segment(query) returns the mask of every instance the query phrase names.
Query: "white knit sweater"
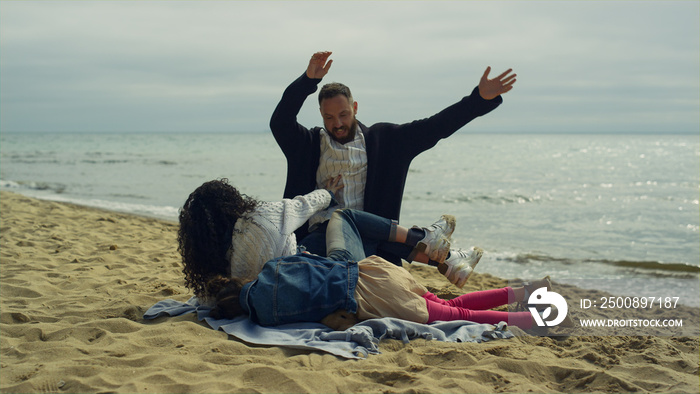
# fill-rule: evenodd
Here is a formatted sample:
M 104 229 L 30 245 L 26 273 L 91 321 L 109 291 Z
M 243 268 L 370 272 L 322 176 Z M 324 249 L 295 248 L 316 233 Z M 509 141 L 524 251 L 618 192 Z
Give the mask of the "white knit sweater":
M 237 221 L 232 239 L 232 247 L 233 251 L 229 250 L 228 256 L 231 266 L 231 276 L 240 278 L 251 279 L 260 273 L 264 264 L 268 261 L 277 257 L 292 255 L 297 253 L 297 242 L 294 231 L 302 225 L 314 214 L 328 207 L 332 199 L 330 191 L 319 189 L 308 194 L 290 199 L 284 199 L 280 202 L 261 202 L 255 210 Z

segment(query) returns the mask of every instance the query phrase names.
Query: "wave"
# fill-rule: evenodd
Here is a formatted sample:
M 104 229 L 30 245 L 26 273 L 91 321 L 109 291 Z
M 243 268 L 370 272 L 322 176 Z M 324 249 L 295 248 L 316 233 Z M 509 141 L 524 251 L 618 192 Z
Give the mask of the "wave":
M 624 269 L 635 271 L 635 273 L 658 277 L 693 278 L 697 278 L 700 273 L 700 266 L 687 263 L 652 261 L 617 260 L 603 259 L 593 259 L 589 258 L 585 259 L 567 258 L 556 257 L 543 254 L 529 253 L 520 253 L 516 254 L 502 254 L 496 258 L 497 260 L 506 261 L 522 264 L 526 264 L 536 262 L 550 262 L 568 265 L 588 264 L 593 263 L 617 267 Z
M 467 202 L 465 203 L 483 202 L 495 204 L 517 204 L 534 203 L 542 201 L 544 199 L 540 196 L 529 196 L 517 194 L 512 195 L 498 196 L 478 195 L 480 196 L 461 196 L 454 199 L 455 202 Z
M 700 273 L 700 266 L 688 264 L 689 263 L 669 263 L 653 261 L 638 261 L 616 260 L 609 260 L 604 259 L 600 260 L 584 260 L 586 261 L 595 262 L 613 265 L 622 267 L 668 271 Z
M 134 163 L 148 165 L 164 165 L 168 166 L 173 165 L 177 165 L 178 163 L 174 161 L 166 160 L 161 160 L 131 159 L 105 159 L 101 160 L 91 159 L 84 159 L 79 162 L 86 164 L 92 164 L 99 165 L 104 164 L 108 165 L 117 164 L 123 164 Z
M 58 183 L 36 182 L 32 182 L 14 181 L 4 180 L 0 179 L 0 189 L 15 190 L 22 190 L 49 191 L 57 194 L 61 194 L 65 191 L 67 186 L 63 184 Z
M 62 161 L 58 159 L 48 158 L 38 158 L 36 159 L 24 158 L 12 160 L 12 164 L 27 164 L 31 165 L 36 164 L 48 164 L 55 165 L 74 164 L 74 161 L 68 162 Z
M 91 164 L 122 164 L 131 162 L 131 160 L 125 159 L 107 159 L 101 160 L 89 159 L 85 159 L 80 161 L 82 162 L 80 163 Z
M 109 200 L 82 198 L 69 196 L 63 193 L 67 187 L 60 184 L 53 184 L 38 182 L 19 182 L 4 180 L 0 180 L 0 190 L 5 190 L 44 200 L 62 202 L 112 211 L 157 218 L 167 220 L 177 220 L 179 213 L 178 207 L 131 203 Z M 147 197 L 133 194 L 111 194 L 110 197 L 136 199 L 147 199 Z
M 414 200 L 436 202 L 436 200 L 446 203 L 485 203 L 498 205 L 517 204 L 538 203 L 544 201 L 551 201 L 552 197 L 547 195 L 543 196 L 541 195 L 529 196 L 520 194 L 502 195 L 493 196 L 489 195 L 479 195 L 467 196 L 463 195 L 455 196 L 449 195 L 435 196 L 430 192 L 420 195 L 415 195 L 405 194 L 403 199 L 409 199 Z
M 115 165 L 132 163 L 146 165 L 164 165 L 169 166 L 178 164 L 178 162 L 170 159 L 165 159 L 153 157 L 144 157 L 144 155 L 132 153 L 121 154 L 117 154 L 109 152 L 88 152 L 77 156 L 73 155 L 57 155 L 56 152 L 31 152 L 19 154 L 3 154 L 3 159 L 7 159 L 9 163 L 13 164 L 36 165 L 68 165 L 72 166 L 80 164 L 95 165 Z
M 73 199 L 67 198 L 65 199 L 53 199 L 56 201 L 60 201 L 102 209 L 112 211 L 145 216 L 158 218 L 160 219 L 177 220 L 180 208 L 168 206 L 160 206 L 144 204 L 138 204 L 104 200 L 96 199 L 85 200 L 83 199 Z

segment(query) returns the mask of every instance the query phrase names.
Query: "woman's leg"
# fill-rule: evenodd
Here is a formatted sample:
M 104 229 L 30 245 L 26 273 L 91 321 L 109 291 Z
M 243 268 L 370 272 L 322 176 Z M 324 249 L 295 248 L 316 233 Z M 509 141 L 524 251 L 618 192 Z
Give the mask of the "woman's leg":
M 298 248 L 307 252 L 321 256 L 326 256 L 326 231 L 328 222 L 324 222 L 317 225 L 315 229 L 307 234 L 298 244 Z
M 389 241 L 394 242 L 401 237 L 405 237 L 407 232 L 405 228 L 401 228 L 395 220 L 388 219 L 366 212 L 350 209 L 341 209 L 334 212 L 328 223 L 326 235 L 326 248 L 328 252 L 328 258 L 335 251 L 337 256 L 339 251 L 346 251 L 349 259 L 358 261 L 366 257 L 363 246 L 363 241 L 371 240 L 376 241 Z
M 399 242 L 403 243 L 405 240 L 407 229 L 399 226 L 397 221 L 385 218 L 377 215 L 362 211 L 351 209 L 342 209 L 335 212 L 340 214 L 344 220 L 353 222 L 361 237 L 373 240 L 382 241 Z M 403 240 L 400 240 L 400 236 L 403 236 Z
M 399 244 L 396 248 L 389 249 L 400 257 L 408 261 L 416 261 L 424 263 L 431 263 L 431 258 L 424 251 L 434 254 L 436 258 L 444 260 L 449 252 L 449 242 L 439 242 L 444 238 L 443 235 L 450 235 L 454 229 L 455 223 L 454 218 L 448 215 L 443 215 L 439 221 L 427 228 L 415 227 L 409 228 L 399 225 L 397 221 L 385 218 L 367 212 L 351 209 L 342 209 L 335 212 L 340 212 L 345 220 L 353 222 L 362 239 L 369 241 L 382 241 Z M 423 249 L 417 247 L 420 242 L 425 242 L 429 233 L 433 233 L 429 245 L 425 244 Z
M 362 239 L 355 222 L 349 219 L 344 210 L 336 210 L 329 221 L 326 232 L 326 243 L 327 257 L 339 261 L 347 261 L 345 260 L 360 261 L 366 257 L 364 251 Z
M 359 260 L 356 256 L 365 256 L 369 254 L 376 254 L 375 247 L 380 242 L 397 242 L 404 241 L 409 230 L 399 225 L 396 221 L 388 219 L 366 212 L 350 209 L 336 210 L 329 221 L 326 236 L 326 241 L 328 257 L 333 250 L 348 250 L 355 260 Z M 359 252 L 358 245 L 364 246 L 363 253 Z M 352 238 L 352 242 L 348 241 Z

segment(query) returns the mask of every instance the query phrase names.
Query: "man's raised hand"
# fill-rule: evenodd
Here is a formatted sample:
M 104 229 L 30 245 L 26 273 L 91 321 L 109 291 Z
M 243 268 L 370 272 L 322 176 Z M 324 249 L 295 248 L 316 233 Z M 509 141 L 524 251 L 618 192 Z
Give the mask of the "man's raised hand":
M 516 74 L 510 74 L 512 69 L 507 70 L 494 79 L 488 79 L 488 76 L 491 70 L 491 67 L 487 67 L 478 85 L 480 96 L 486 100 L 490 100 L 513 89 L 513 85 L 516 81 Z
M 328 72 L 330 68 L 333 61 L 328 59 L 332 52 L 328 51 L 324 51 L 320 52 L 317 52 L 313 54 L 310 60 L 306 73 L 307 76 L 312 79 L 322 79 Z

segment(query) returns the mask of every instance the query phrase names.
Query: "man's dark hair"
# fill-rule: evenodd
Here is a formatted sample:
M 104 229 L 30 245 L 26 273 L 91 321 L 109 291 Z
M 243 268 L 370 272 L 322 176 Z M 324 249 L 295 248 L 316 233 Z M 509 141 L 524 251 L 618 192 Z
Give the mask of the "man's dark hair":
M 341 83 L 334 82 L 324 85 L 320 90 L 318 98 L 319 104 L 325 99 L 329 99 L 339 95 L 343 95 L 347 98 L 348 102 L 352 104 L 354 101 L 350 89 L 345 85 Z

